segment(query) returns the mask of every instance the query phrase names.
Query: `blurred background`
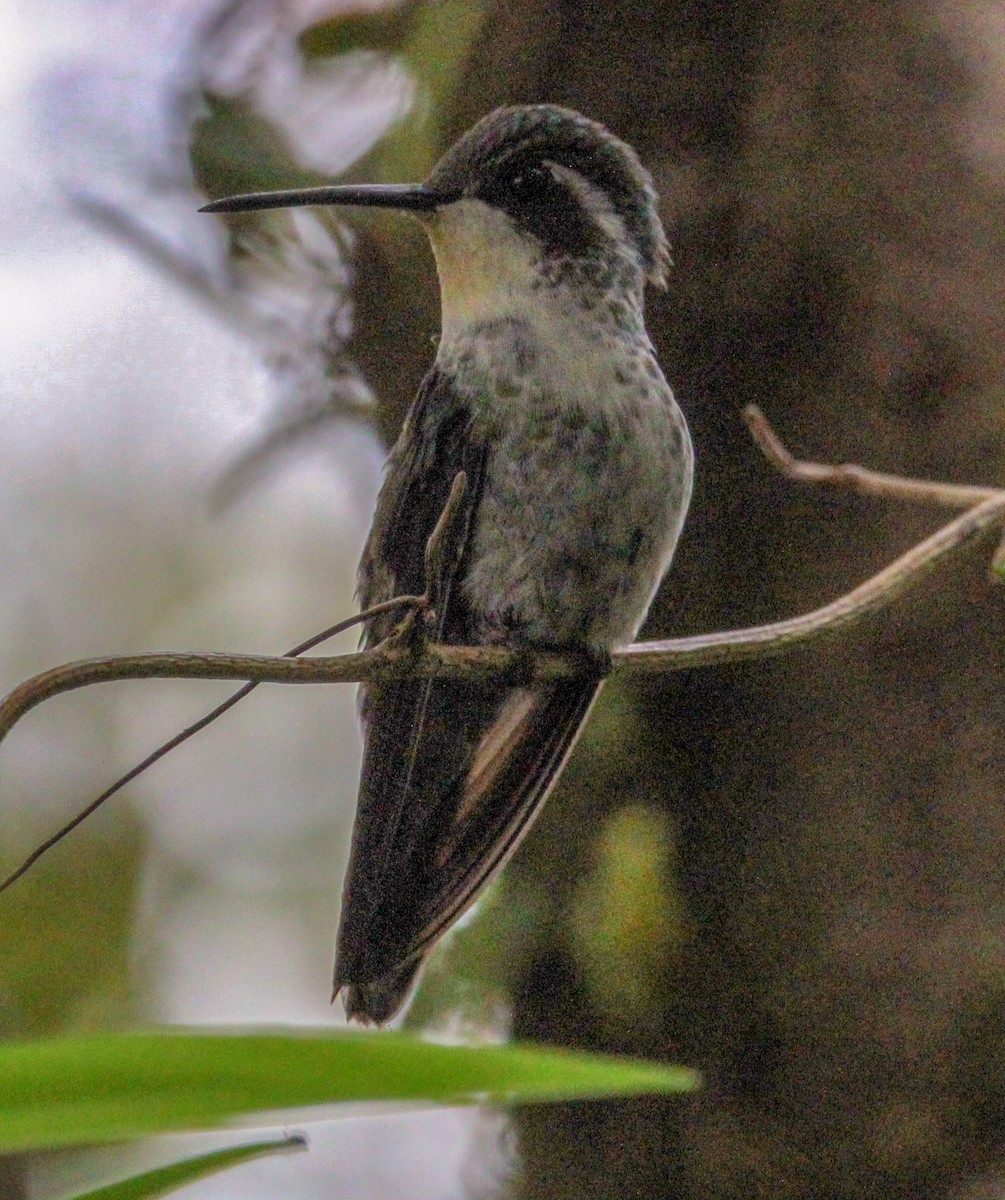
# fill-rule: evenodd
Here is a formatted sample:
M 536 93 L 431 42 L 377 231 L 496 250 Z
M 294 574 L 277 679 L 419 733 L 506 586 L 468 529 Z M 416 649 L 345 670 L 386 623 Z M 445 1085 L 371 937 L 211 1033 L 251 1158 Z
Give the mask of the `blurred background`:
M 747 440 L 737 413 L 755 400 L 798 453 L 915 475 L 991 484 L 1002 477 L 1005 364 L 1005 12 L 995 3 L 551 3 L 216 0 L 1 0 L 0 5 L 0 402 L 0 628 L 4 688 L 58 662 L 100 654 L 172 648 L 279 652 L 352 610 L 353 575 L 389 444 L 432 356 L 438 318 L 435 273 L 421 233 L 394 215 L 269 214 L 222 221 L 195 213 L 204 196 L 328 180 L 415 181 L 462 130 L 499 103 L 553 100 L 585 111 L 634 145 L 655 176 L 676 262 L 667 293 L 649 297 L 649 328 L 695 435 L 697 491 L 676 562 L 647 626 L 653 637 L 752 624 L 811 608 L 850 588 L 940 523 L 935 512 L 797 487 L 775 476 Z M 840 1198 L 1005 1197 L 1005 884 L 1002 877 L 1004 600 L 977 554 L 839 641 L 783 660 L 610 686 L 543 817 L 492 893 L 434 957 L 407 1022 L 438 1037 L 522 1038 L 659 1057 L 700 1067 L 707 1083 L 697 1098 L 533 1108 L 513 1113 L 371 1111 L 311 1129 L 311 1154 L 249 1165 L 198 1187 L 199 1196 Z M 112 802 L 0 901 L 0 1028 L 8 1036 L 149 1023 L 341 1022 L 326 998 L 359 755 L 352 688 L 263 689 Z M 0 867 L 8 868 L 125 768 L 227 693 L 223 685 L 148 682 L 89 689 L 34 711 L 0 753 Z M 0 1197 L 45 1197 L 174 1152 L 157 1147 L 4 1162 Z

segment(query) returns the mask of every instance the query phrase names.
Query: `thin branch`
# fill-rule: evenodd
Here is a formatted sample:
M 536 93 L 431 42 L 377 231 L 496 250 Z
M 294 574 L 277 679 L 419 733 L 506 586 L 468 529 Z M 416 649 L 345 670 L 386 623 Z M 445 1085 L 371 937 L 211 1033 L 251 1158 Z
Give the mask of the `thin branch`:
M 948 508 L 968 508 L 1005 493 L 1004 489 L 921 480 L 873 471 L 856 464 L 831 464 L 796 459 L 782 442 L 761 410 L 751 403 L 742 410 L 742 415 L 753 438 L 769 462 L 787 477 L 798 481 L 830 485 L 870 496 L 882 496 L 937 504 Z
M 821 608 L 796 617 L 758 627 L 634 645 L 624 653 L 632 659 L 632 670 L 649 673 L 775 656 L 840 631 L 886 605 L 930 574 L 937 566 L 991 530 L 1000 528 L 1005 520 L 1005 491 L 1000 491 L 980 505 L 965 512 L 847 594 Z
M 582 656 L 543 653 L 528 656 L 525 650 L 491 647 L 448 646 L 393 634 L 374 649 L 343 656 L 302 659 L 295 657 L 355 623 L 397 607 L 419 608 L 430 604 L 431 595 L 398 597 L 329 628 L 280 657 L 219 654 L 166 653 L 93 659 L 57 667 L 23 682 L 0 703 L 0 742 L 22 716 L 47 698 L 94 683 L 138 678 L 243 679 L 249 682 L 223 703 L 149 755 L 42 844 L 0 884 L 0 893 L 24 874 L 46 852 L 116 792 L 169 751 L 216 719 L 261 682 L 292 683 L 387 681 L 409 678 L 437 678 L 482 682 L 510 680 L 524 684 L 570 677 L 582 672 Z M 838 466 L 795 460 L 757 407 L 749 405 L 743 415 L 756 441 L 769 460 L 790 478 L 845 487 L 856 491 L 958 507 L 981 501 L 845 596 L 808 614 L 766 625 L 694 637 L 633 644 L 611 656 L 618 673 L 657 673 L 778 655 L 838 631 L 893 600 L 948 558 L 1005 520 L 1005 490 L 932 483 L 873 472 L 851 464 Z M 462 471 L 455 479 L 448 502 L 427 547 L 427 575 L 437 576 L 443 560 L 449 557 L 467 482 Z M 1004 555 L 999 546 L 996 565 Z
M 443 579 L 452 577 L 452 568 L 463 545 L 467 523 L 462 505 L 468 489 L 466 472 L 462 470 L 455 475 L 446 503 L 427 542 L 424 559 L 424 572 L 427 594 L 434 611 L 443 603 L 443 597 L 436 594 Z
M 415 650 L 392 637 L 374 649 L 332 657 L 295 658 L 217 653 L 161 653 L 91 659 L 59 666 L 35 676 L 15 688 L 0 705 L 0 741 L 31 708 L 56 695 L 96 683 L 147 678 L 224 679 L 293 684 L 400 680 L 406 678 L 435 678 L 477 682 L 513 680 L 528 683 L 570 678 L 582 672 L 582 657 L 549 652 L 527 656 L 526 651 L 498 646 L 455 646 L 429 643 Z M 613 654 L 614 670 L 620 674 L 651 674 L 774 656 L 840 630 L 886 604 L 987 531 L 1005 523 L 1005 491 L 954 519 L 848 594 L 822 608 L 793 618 L 756 627 L 692 637 L 634 644 Z
M 258 686 L 257 680 L 247 683 L 214 708 L 156 749 L 118 779 L 31 852 L 17 868 L 0 881 L 0 894 L 25 874 L 44 855 L 126 785 L 171 751 L 216 720 Z M 334 625 L 304 641 L 286 653 L 282 658 L 294 658 L 361 622 L 381 613 L 405 607 L 415 610 L 427 604 L 426 597 L 405 595 L 372 607 Z

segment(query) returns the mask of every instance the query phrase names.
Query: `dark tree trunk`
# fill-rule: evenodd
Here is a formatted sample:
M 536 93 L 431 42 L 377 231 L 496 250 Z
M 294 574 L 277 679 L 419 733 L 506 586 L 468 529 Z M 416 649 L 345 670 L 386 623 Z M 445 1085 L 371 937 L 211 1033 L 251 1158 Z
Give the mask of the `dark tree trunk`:
M 554 871 L 576 812 L 593 818 L 642 792 L 665 807 L 676 827 L 683 896 L 694 929 L 646 1037 L 613 1038 L 613 1049 L 661 1054 L 702 1067 L 707 1085 L 697 1100 L 527 1110 L 518 1114 L 525 1197 L 909 1197 L 955 1195 L 1002 1156 L 1005 1101 L 1005 879 L 1002 872 L 1005 603 L 977 557 L 828 647 L 769 664 L 704 671 L 632 692 L 647 720 L 622 747 L 626 789 L 589 789 L 575 770 L 512 872 L 529 884 L 543 871 L 560 901 L 576 873 Z M 1000 476 L 1005 360 L 1003 187 L 984 135 L 1005 115 L 1005 93 L 983 55 L 977 6 L 944 4 L 581 3 L 497 5 L 463 90 L 456 132 L 497 103 L 536 100 L 567 103 L 603 121 L 636 147 L 655 174 L 677 263 L 667 295 L 650 297 L 650 328 L 695 434 L 698 486 L 680 554 L 648 629 L 655 634 L 751 624 L 812 607 L 846 590 L 938 523 L 940 513 L 802 489 L 775 477 L 746 437 L 737 413 L 756 400 L 795 448 L 811 456 L 963 481 L 992 482 Z M 520 1036 L 611 1047 L 610 1024 L 592 1009 L 564 940 L 542 944 L 522 978 L 516 1004 Z

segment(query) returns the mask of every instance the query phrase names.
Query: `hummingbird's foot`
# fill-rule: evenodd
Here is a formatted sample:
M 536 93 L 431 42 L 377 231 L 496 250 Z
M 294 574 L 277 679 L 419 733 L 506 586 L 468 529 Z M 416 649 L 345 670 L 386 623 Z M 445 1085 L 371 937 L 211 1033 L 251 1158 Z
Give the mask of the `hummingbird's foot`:
M 610 675 L 613 669 L 613 657 L 609 648 L 584 642 L 571 643 L 543 641 L 539 639 L 527 640 L 513 630 L 508 637 L 499 637 L 491 639 L 492 644 L 504 645 L 516 651 L 516 659 L 506 675 L 506 682 L 514 686 L 527 686 L 533 682 L 536 675 L 535 662 L 538 655 L 545 653 L 560 655 L 574 663 L 576 677 L 601 680 Z
M 428 598 L 424 598 L 423 602 L 410 605 L 404 615 L 381 641 L 380 645 L 387 648 L 398 647 L 415 656 L 420 655 L 429 638 L 429 628 L 431 609 Z
M 605 678 L 612 673 L 614 665 L 611 649 L 607 647 L 594 645 L 582 645 L 575 648 L 572 653 L 582 660 L 584 667 L 583 674 L 589 676 L 593 676 L 601 679 Z

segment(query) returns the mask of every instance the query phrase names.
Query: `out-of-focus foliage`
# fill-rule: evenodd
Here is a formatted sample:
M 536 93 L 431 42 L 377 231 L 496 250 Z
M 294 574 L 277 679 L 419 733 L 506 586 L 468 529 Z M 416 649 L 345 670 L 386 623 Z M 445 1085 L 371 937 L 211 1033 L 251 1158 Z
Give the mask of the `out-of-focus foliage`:
M 458 1104 L 483 1099 L 524 1103 L 691 1091 L 698 1085 L 694 1073 L 682 1068 L 517 1045 L 471 1047 L 438 1045 L 401 1034 L 296 1030 L 279 1033 L 243 1029 L 238 1033 L 186 1031 L 71 1037 L 0 1045 L 0 1151 L 109 1142 L 156 1132 L 217 1126 L 231 1118 L 273 1110 L 355 1101 L 426 1101 Z
M 223 96 L 206 96 L 207 112 L 193 126 L 190 154 L 196 182 L 207 195 L 216 196 L 237 193 L 319 185 L 328 179 L 322 173 L 305 169 L 298 163 L 279 131 L 266 118 L 252 110 L 241 99 Z
M 69 1027 L 94 1028 L 121 1023 L 130 1008 L 130 947 L 135 918 L 136 892 L 143 839 L 135 821 L 120 818 L 104 836 L 85 829 L 77 832 L 72 853 L 52 854 L 38 863 L 22 882 L 3 896 L 0 925 L 0 1017 L 6 1036 L 38 1035 Z
M 638 1026 L 650 1027 L 660 1011 L 660 998 L 674 982 L 671 968 L 680 958 L 688 927 L 679 891 L 673 838 L 667 815 L 656 808 L 635 804 L 614 812 L 603 821 L 595 842 L 593 861 L 579 882 L 566 920 L 571 955 L 583 977 L 585 988 L 598 1022 L 608 1022 L 615 1032 L 632 1033 Z
M 446 937 L 423 969 L 418 988 L 405 1015 L 404 1028 L 477 1041 L 487 1036 L 504 1036 L 510 1028 L 511 990 L 523 967 L 531 961 L 548 910 L 534 904 L 534 899 L 525 889 L 511 890 L 505 873 L 481 900 L 476 910 L 468 914 Z
M 487 0 L 446 0 L 433 4 L 409 0 L 402 4 L 373 14 L 344 14 L 308 29 L 300 36 L 300 45 L 309 61 L 352 52 L 395 53 L 407 68 L 416 85 L 417 98 L 413 108 L 355 169 L 354 176 L 378 182 L 393 179 L 417 180 L 422 177 L 445 147 L 443 116 L 449 112 L 477 37 L 483 30 L 489 7 Z

